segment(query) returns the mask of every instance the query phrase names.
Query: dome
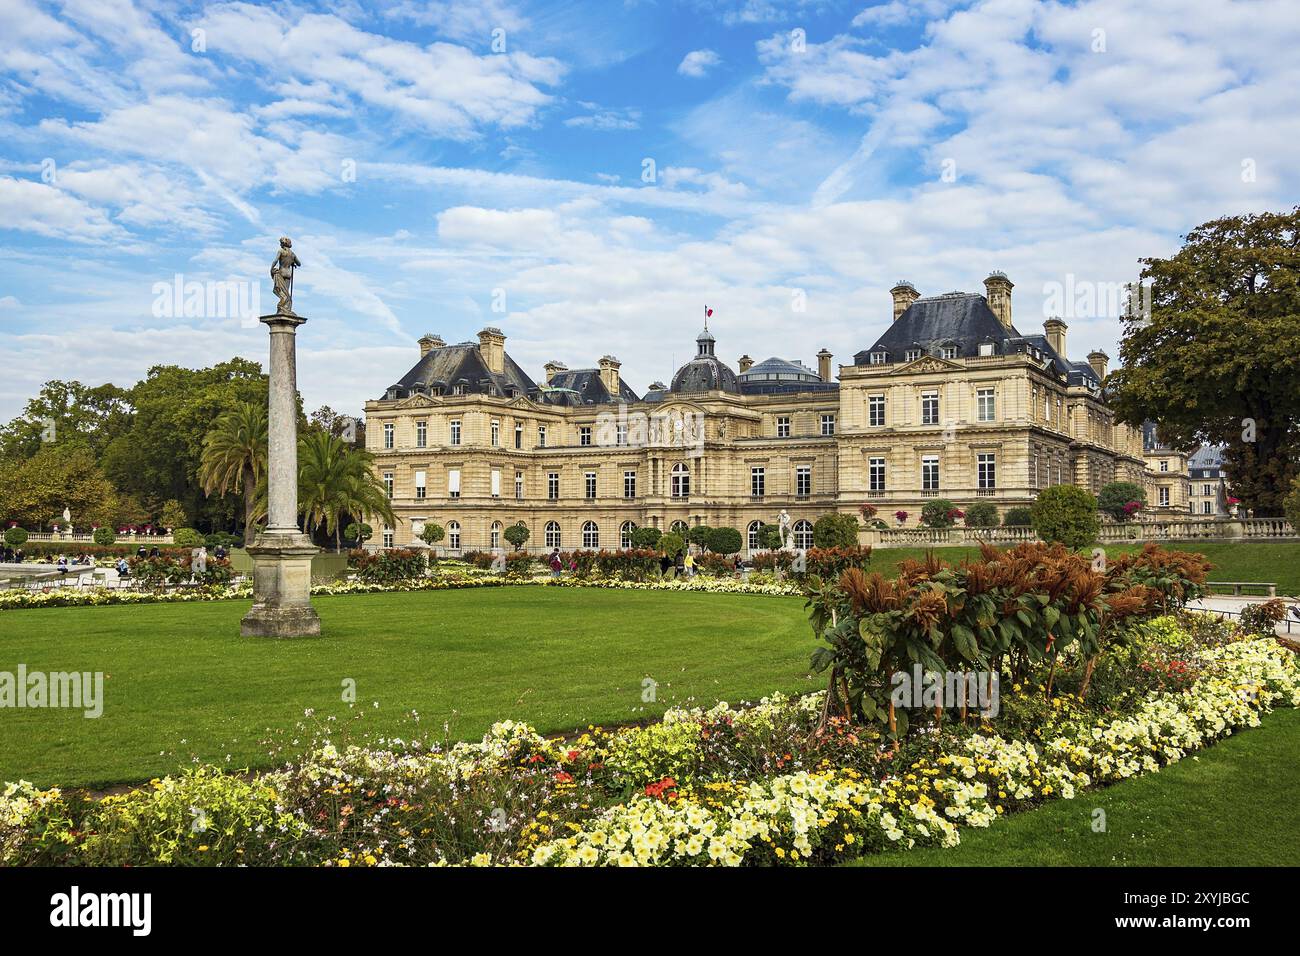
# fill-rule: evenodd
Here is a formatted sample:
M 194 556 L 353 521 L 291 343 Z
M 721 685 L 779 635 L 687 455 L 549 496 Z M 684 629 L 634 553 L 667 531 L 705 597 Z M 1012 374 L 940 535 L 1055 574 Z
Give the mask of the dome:
M 704 392 L 717 390 L 738 394 L 740 390 L 735 373 L 715 356 L 715 338 L 706 327 L 697 337 L 697 356 L 676 371 L 671 384 L 671 392 L 678 393 Z
M 811 369 L 797 362 L 771 357 L 752 366 L 738 377 L 741 383 L 776 381 L 787 382 L 821 382 L 819 375 Z

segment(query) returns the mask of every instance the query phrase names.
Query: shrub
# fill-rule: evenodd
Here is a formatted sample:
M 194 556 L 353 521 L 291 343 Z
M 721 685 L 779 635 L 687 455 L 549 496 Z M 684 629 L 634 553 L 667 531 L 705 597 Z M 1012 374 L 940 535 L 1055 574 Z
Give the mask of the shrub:
M 205 546 L 204 537 L 196 530 L 192 528 L 178 528 L 173 534 L 173 542 L 176 546 L 189 548 Z
M 998 527 L 1001 521 L 996 505 L 991 502 L 975 502 L 966 509 L 965 518 L 966 527 L 979 528 L 989 528 Z
M 1300 529 L 1300 477 L 1297 477 L 1288 495 L 1284 498 L 1283 505 L 1284 513 L 1294 529 Z M 1229 499 L 1230 511 L 1237 499 Z
M 1074 485 L 1055 485 L 1040 491 L 1031 510 L 1031 520 L 1036 533 L 1044 542 L 1058 542 L 1073 550 L 1078 550 L 1095 542 L 1100 527 L 1097 513 L 1097 500 L 1088 492 Z
M 951 500 L 939 498 L 926 503 L 922 509 L 921 518 L 922 524 L 928 527 L 940 529 L 951 528 L 958 517 L 964 515 Z
M 506 572 L 507 576 L 530 577 L 533 570 L 534 558 L 526 552 L 516 551 L 506 555 Z
M 513 525 L 507 527 L 503 533 L 506 541 L 512 545 L 517 551 L 522 548 L 530 536 L 530 531 L 522 521 L 518 521 Z M 509 562 L 509 558 L 507 558 L 507 565 Z
M 631 537 L 631 543 L 633 548 L 638 550 L 657 549 L 663 533 L 659 528 L 646 526 L 637 528 L 633 531 Z
M 778 525 L 764 523 L 760 527 L 757 537 L 758 548 L 770 550 L 780 548 L 781 544 L 780 533 L 780 529 Z
M 373 529 L 369 524 L 362 522 L 353 522 L 346 527 L 344 531 L 344 539 L 358 546 L 359 546 L 373 537 Z
M 1241 631 L 1252 637 L 1272 637 L 1275 633 L 1275 625 L 1286 619 L 1287 607 L 1283 601 L 1275 598 L 1265 602 L 1249 604 L 1242 609 L 1238 624 Z
M 349 554 L 349 566 L 356 570 L 360 579 L 366 583 L 391 584 L 423 577 L 427 567 L 426 552 L 414 549 L 388 549 L 380 551 L 352 550 Z
M 1130 520 L 1136 512 L 1146 505 L 1145 492 L 1140 484 L 1130 482 L 1110 482 L 1102 488 L 1098 497 L 1098 509 L 1119 522 Z M 1139 508 L 1131 507 L 1135 502 Z
M 243 538 L 238 535 L 226 532 L 215 532 L 205 535 L 204 541 L 207 547 L 211 549 L 221 546 L 228 548 L 235 548 L 243 546 Z
M 27 531 L 20 527 L 13 527 L 6 530 L 4 536 L 4 540 L 7 545 L 12 548 L 18 548 L 27 543 L 29 535 Z
M 804 552 L 805 573 L 832 580 L 849 568 L 865 569 L 869 565 L 872 549 L 868 547 L 838 548 L 820 548 L 814 547 Z M 752 565 L 757 572 L 778 569 L 791 574 L 798 556 L 792 551 L 771 551 L 753 556 Z
M 660 552 L 670 556 L 674 556 L 685 549 L 686 544 L 685 540 L 679 533 L 669 531 L 661 536 L 658 543 Z
M 426 544 L 432 546 L 445 538 L 445 529 L 441 525 L 434 522 L 428 522 L 424 524 L 419 536 L 420 540 Z
M 691 544 L 701 547 L 708 547 L 708 539 L 714 529 L 709 526 L 701 524 L 688 529 L 685 536 L 686 541 Z
M 228 559 L 221 559 L 207 555 L 204 572 L 195 572 L 192 568 L 192 551 L 171 551 L 158 556 L 134 557 L 129 560 L 132 578 L 145 586 L 153 588 L 190 583 L 192 579 L 195 583 L 210 586 L 220 586 L 229 583 L 233 576 L 233 569 Z
M 706 540 L 706 547 L 712 552 L 719 555 L 731 555 L 740 551 L 743 545 L 743 539 L 741 534 L 737 529 L 729 527 L 712 528 Z
M 112 529 L 105 527 L 99 527 L 93 532 L 92 539 L 94 543 L 102 547 L 108 547 L 113 545 L 116 541 L 116 537 Z
M 1032 518 L 1031 509 L 1027 507 L 1015 507 L 1007 510 L 1003 518 L 1004 526 L 1027 527 L 1032 525 Z
M 818 518 L 813 527 L 813 537 L 814 545 L 819 548 L 852 548 L 857 546 L 860 527 L 857 519 L 850 515 L 838 513 L 829 513 Z

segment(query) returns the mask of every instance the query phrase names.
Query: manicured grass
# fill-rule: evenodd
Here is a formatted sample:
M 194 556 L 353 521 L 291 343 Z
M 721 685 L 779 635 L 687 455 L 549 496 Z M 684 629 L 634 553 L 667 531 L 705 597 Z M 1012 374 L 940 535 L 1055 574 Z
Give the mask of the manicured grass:
M 1161 542 L 1163 548 L 1200 552 L 1214 565 L 1208 578 L 1214 581 L 1244 581 L 1277 582 L 1280 594 L 1300 594 L 1300 542 L 1196 542 Z M 903 559 L 923 559 L 927 548 L 877 548 L 872 552 L 871 569 L 891 577 L 895 574 L 898 563 Z M 978 554 L 980 549 L 973 547 L 943 547 L 933 549 L 941 559 L 953 563 Z M 1108 545 L 1106 551 L 1109 556 L 1142 549 L 1140 544 Z
M 1262 727 L 1243 731 L 1163 770 L 1000 820 L 988 829 L 961 829 L 961 845 L 955 848 L 889 852 L 853 862 L 856 866 L 1300 866 L 1300 814 L 1296 810 L 1296 795 L 1300 788 L 1300 710 L 1284 709 L 1264 717 Z M 1094 832 L 1093 823 L 1097 808 L 1105 812 L 1105 832 Z
M 502 588 L 345 596 L 315 599 L 326 637 L 285 641 L 240 638 L 238 627 L 249 601 L 0 612 L 0 671 L 105 671 L 103 716 L 93 720 L 69 710 L 0 710 L 0 782 L 24 778 L 41 785 L 90 786 L 149 779 L 197 758 L 233 768 L 272 766 L 265 741 L 275 729 L 280 746 L 310 736 L 294 730 L 309 707 L 317 712 L 311 723 L 351 712 L 341 698 L 344 680 L 355 680 L 359 729 L 375 733 L 471 740 L 499 719 L 525 720 L 544 732 L 645 718 L 693 698 L 705 704 L 756 698 L 774 690 L 807 691 L 822 682 L 804 676 L 813 642 L 801 598 L 529 587 Z M 657 681 L 656 701 L 643 703 L 643 680 Z M 421 716 L 418 726 L 406 715 L 414 709 Z

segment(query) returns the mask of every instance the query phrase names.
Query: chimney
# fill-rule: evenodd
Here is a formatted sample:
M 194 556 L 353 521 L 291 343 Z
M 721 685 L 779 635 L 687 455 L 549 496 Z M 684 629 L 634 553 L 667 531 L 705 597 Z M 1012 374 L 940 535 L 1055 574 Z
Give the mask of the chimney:
M 986 299 L 990 308 L 1007 330 L 1012 328 L 1012 314 L 1011 293 L 1014 285 L 1003 272 L 997 271 L 991 273 L 984 281 L 986 292 Z
M 435 348 L 442 348 L 445 344 L 441 337 L 431 333 L 427 333 L 418 340 L 420 351 L 420 357 L 422 358 Z
M 909 281 L 901 280 L 890 290 L 893 301 L 893 318 L 895 322 L 921 295 Z
M 1087 355 L 1087 360 L 1090 366 L 1099 379 L 1104 382 L 1108 369 L 1108 356 L 1104 351 L 1098 350 L 1094 350 Z
M 818 373 L 823 382 L 830 382 L 832 369 L 831 361 L 833 356 L 831 352 L 824 348 L 817 353 L 818 365 Z
M 606 355 L 599 360 L 600 378 L 602 383 L 613 399 L 617 400 L 619 396 L 619 371 L 621 364 L 614 356 Z
M 480 354 L 489 371 L 496 374 L 502 374 L 504 370 L 504 348 L 505 336 L 500 329 L 493 327 L 486 327 L 478 333 Z
M 746 354 L 739 357 L 738 364 L 739 374 L 745 374 L 754 364 L 754 360 Z
M 546 383 L 549 384 L 556 375 L 561 372 L 567 371 L 567 367 L 564 363 L 554 360 L 549 362 L 544 366 L 545 378 Z
M 1058 317 L 1052 317 L 1044 322 L 1044 328 L 1048 342 L 1054 351 L 1062 358 L 1068 360 L 1066 348 L 1066 332 L 1068 327 L 1065 322 Z

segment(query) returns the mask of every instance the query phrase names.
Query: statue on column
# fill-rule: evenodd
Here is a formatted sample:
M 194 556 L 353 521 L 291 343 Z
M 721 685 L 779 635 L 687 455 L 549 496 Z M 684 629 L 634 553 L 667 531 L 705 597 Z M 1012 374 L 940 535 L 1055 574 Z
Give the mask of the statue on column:
M 270 269 L 274 291 L 277 297 L 277 314 L 295 316 L 292 307 L 292 293 L 294 270 L 302 265 L 293 250 L 291 240 L 284 236 L 280 240 L 280 249 Z

